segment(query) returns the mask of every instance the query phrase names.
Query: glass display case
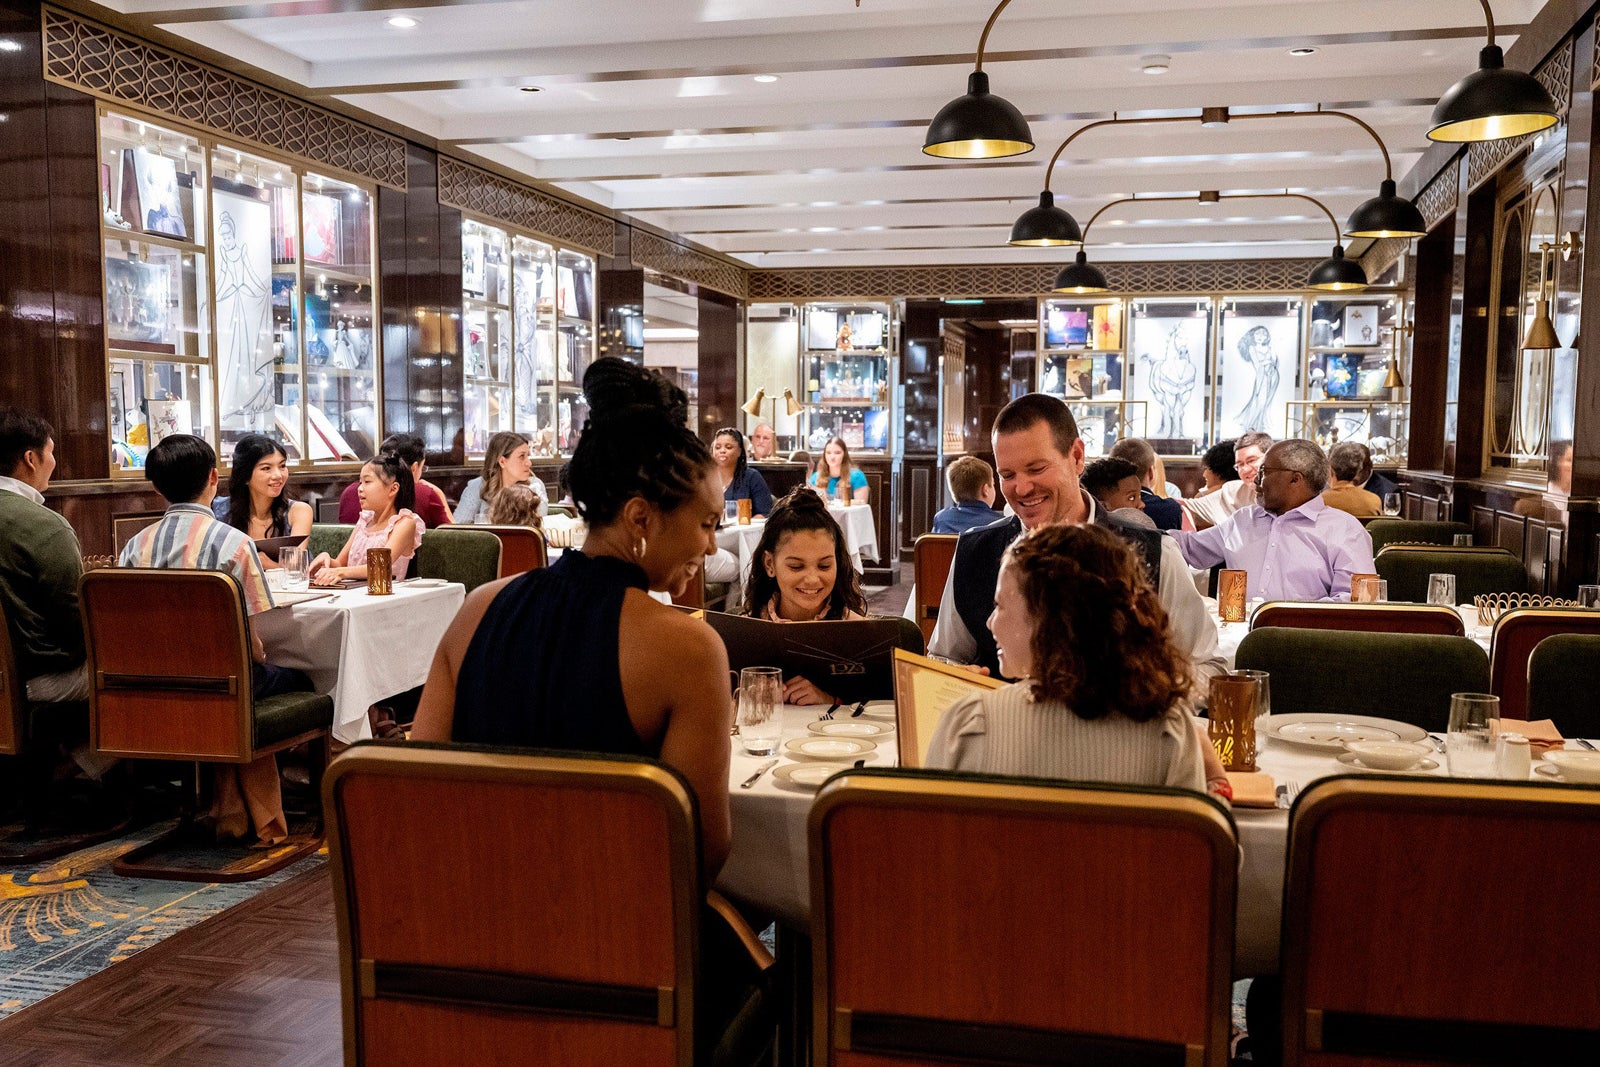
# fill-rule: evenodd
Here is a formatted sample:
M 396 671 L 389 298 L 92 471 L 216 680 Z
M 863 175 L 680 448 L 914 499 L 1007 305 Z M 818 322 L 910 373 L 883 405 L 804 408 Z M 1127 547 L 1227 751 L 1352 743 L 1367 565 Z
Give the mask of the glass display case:
M 595 358 L 594 313 L 596 287 L 595 262 L 590 256 L 562 249 L 557 255 L 556 330 L 558 393 L 556 434 L 561 452 L 568 454 L 574 449 L 587 416 L 587 406 L 581 387 L 583 375 Z
M 904 413 L 900 445 L 903 454 L 937 454 L 940 449 L 940 374 L 939 341 L 922 340 L 906 340 L 902 362 L 903 402 Z
M 1010 398 L 1015 399 L 1035 391 L 1038 372 L 1038 356 L 1037 331 L 1029 329 L 1013 328 L 1010 332 L 1009 340 L 1011 353 L 1010 374 Z
M 375 290 L 373 280 L 372 195 L 364 188 L 325 176 L 309 174 L 304 177 L 301 194 L 302 266 L 305 293 L 304 317 L 306 433 L 313 460 L 345 461 L 373 456 L 379 443 Z
M 1301 398 L 1304 301 L 1299 298 L 1262 298 L 1240 297 L 1223 299 L 1219 313 L 1219 332 L 1215 373 L 1214 440 L 1234 439 L 1247 432 L 1267 432 L 1277 441 L 1287 438 L 1287 403 Z
M 1074 414 L 1080 437 L 1085 442 L 1085 456 L 1095 458 L 1106 455 L 1117 440 L 1130 436 L 1147 437 L 1148 404 L 1142 401 L 1067 400 L 1067 404 Z
M 483 456 L 492 434 L 512 429 L 512 268 L 510 235 L 504 230 L 465 218 L 462 225 L 463 363 L 465 450 L 468 456 Z
M 1043 340 L 1038 363 L 1038 391 L 1072 400 L 1121 400 L 1124 395 L 1124 302 L 1118 298 L 1075 300 L 1048 299 L 1041 302 L 1040 336 Z
M 513 240 L 514 328 L 515 333 L 514 406 L 514 429 L 529 436 L 534 457 L 552 457 L 558 454 L 557 424 L 556 306 L 557 288 L 556 253 L 552 246 L 518 234 Z
M 1148 403 L 1147 438 L 1158 453 L 1165 455 L 1195 455 L 1211 443 L 1211 372 L 1210 363 L 1212 316 L 1210 298 L 1143 299 L 1132 302 L 1129 324 L 1129 399 Z
M 805 306 L 802 332 L 805 348 L 801 371 L 805 404 L 805 444 L 814 453 L 820 452 L 830 437 L 839 436 L 849 449 L 882 454 L 889 452 L 890 388 L 891 308 L 886 304 L 814 304 Z
M 1287 406 L 1287 436 L 1314 440 L 1326 450 L 1341 442 L 1353 441 L 1368 445 L 1374 464 L 1381 465 L 1405 463 L 1409 437 L 1409 406 L 1402 402 L 1349 400 L 1323 400 L 1319 401 L 1290 401 Z

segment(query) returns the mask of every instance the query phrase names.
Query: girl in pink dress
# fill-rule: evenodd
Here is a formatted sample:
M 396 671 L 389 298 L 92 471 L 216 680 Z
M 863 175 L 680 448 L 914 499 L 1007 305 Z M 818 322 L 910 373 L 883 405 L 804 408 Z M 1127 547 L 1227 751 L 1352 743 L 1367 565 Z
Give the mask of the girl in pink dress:
M 393 578 L 400 579 L 405 575 L 409 561 L 421 544 L 425 523 L 411 510 L 415 500 L 414 482 L 409 467 L 397 456 L 386 453 L 371 460 L 362 467 L 358 493 L 362 510 L 357 526 L 336 558 L 321 553 L 310 566 L 312 584 L 330 586 L 344 579 L 366 577 L 366 554 L 370 549 L 388 548 L 391 553 Z

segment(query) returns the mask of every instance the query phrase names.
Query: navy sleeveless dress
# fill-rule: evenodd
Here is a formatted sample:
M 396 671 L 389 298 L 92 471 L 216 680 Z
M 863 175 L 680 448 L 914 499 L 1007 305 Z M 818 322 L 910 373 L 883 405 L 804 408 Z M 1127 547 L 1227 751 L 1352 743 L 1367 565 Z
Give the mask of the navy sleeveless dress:
M 551 567 L 530 572 L 512 581 L 491 602 L 470 642 L 459 669 L 453 725 L 453 741 L 498 746 L 533 747 L 651 757 L 658 756 L 639 737 L 627 713 L 619 666 L 619 621 L 627 589 L 648 590 L 647 576 L 637 565 L 612 557 L 592 557 L 570 549 Z

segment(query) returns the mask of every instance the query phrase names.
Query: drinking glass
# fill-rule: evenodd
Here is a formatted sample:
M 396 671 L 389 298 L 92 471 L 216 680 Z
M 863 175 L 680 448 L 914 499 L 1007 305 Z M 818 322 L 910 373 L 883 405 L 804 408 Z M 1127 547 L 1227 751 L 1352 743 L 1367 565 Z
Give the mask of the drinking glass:
M 1452 693 L 1446 741 L 1446 753 L 1450 776 L 1456 777 L 1492 777 L 1494 773 L 1494 749 L 1490 721 L 1499 716 L 1499 696 L 1479 693 Z
M 1578 587 L 1577 603 L 1580 607 L 1592 610 L 1600 609 L 1600 585 L 1591 585 L 1585 584 Z
M 737 723 L 740 741 L 746 752 L 752 755 L 769 755 L 776 752 L 781 735 L 782 723 L 779 712 L 783 699 L 782 672 L 778 667 L 751 667 L 740 670 L 740 684 L 736 692 L 737 706 Z
M 1473 534 L 1468 534 L 1458 533 L 1453 535 L 1453 547 L 1464 547 L 1468 548 L 1473 547 Z
M 1211 742 L 1226 769 L 1232 771 L 1255 771 L 1255 718 L 1262 685 L 1256 679 L 1233 674 L 1212 676 L 1209 683 L 1208 732 Z
M 1385 516 L 1399 516 L 1401 512 L 1401 495 L 1397 492 L 1385 494 L 1382 501 L 1382 509 Z
M 725 500 L 724 509 L 724 525 L 731 525 L 736 522 L 738 515 L 738 500 Z
M 283 590 L 291 592 L 305 591 L 309 584 L 308 570 L 310 559 L 309 551 L 304 545 L 283 548 L 279 554 L 279 561 L 283 575 Z
M 1449 573 L 1431 573 L 1429 577 L 1427 597 L 1427 603 L 1452 607 L 1456 606 L 1456 575 Z
M 1356 580 L 1353 600 L 1357 603 L 1384 603 L 1388 601 L 1387 579 L 1364 577 Z
M 1257 719 L 1270 715 L 1271 711 L 1270 698 L 1270 672 L 1258 670 L 1240 669 L 1229 672 L 1230 676 L 1252 679 L 1259 683 L 1259 688 L 1254 715 Z

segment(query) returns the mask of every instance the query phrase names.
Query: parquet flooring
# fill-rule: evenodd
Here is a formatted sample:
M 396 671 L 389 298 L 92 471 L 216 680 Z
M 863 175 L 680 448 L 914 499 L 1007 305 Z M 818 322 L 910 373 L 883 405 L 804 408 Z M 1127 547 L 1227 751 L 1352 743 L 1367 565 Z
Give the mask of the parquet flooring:
M 337 1067 L 342 1061 L 337 944 L 329 874 L 321 868 L 299 875 L 0 1022 L 0 1066 L 11 1067 L 261 1067 L 280 1065 Z

